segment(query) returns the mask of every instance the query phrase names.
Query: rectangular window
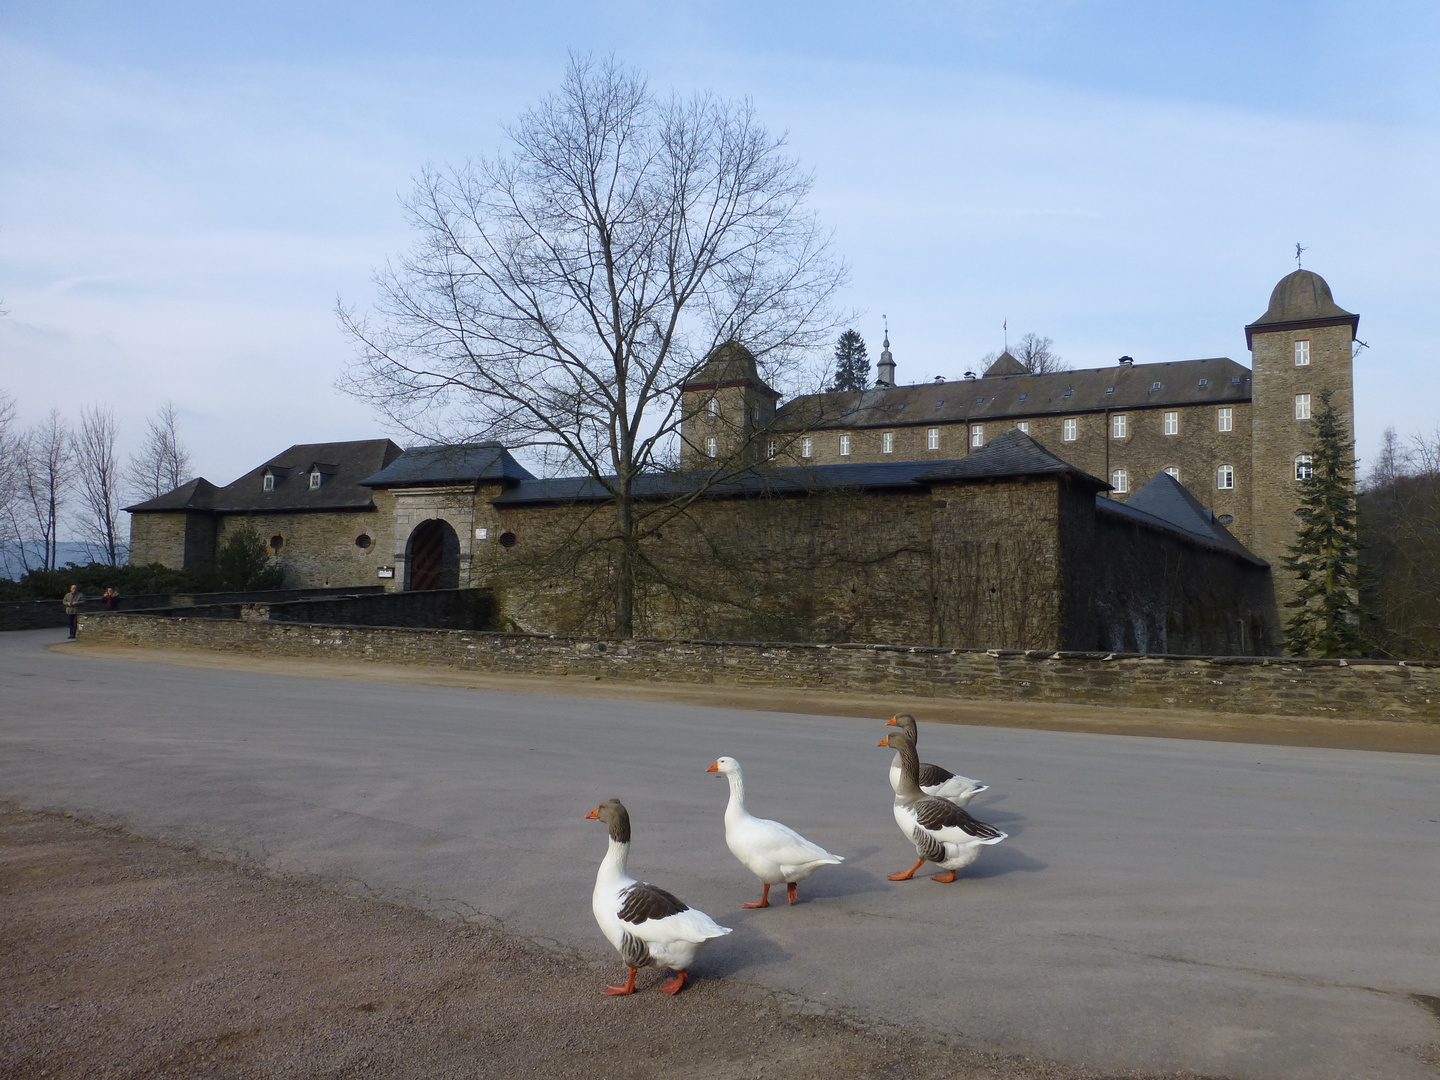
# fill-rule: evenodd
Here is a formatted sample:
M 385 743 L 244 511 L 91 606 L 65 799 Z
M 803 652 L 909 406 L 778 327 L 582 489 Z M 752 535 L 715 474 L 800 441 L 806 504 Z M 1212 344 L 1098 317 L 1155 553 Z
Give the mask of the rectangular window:
M 840 456 L 849 456 L 851 451 L 851 436 L 847 435 L 841 435 L 839 439 L 839 452 Z
M 1297 481 L 1307 480 L 1312 478 L 1314 473 L 1313 462 L 1313 457 L 1309 454 L 1302 454 L 1296 457 L 1294 474 Z
M 777 441 L 772 439 L 767 441 L 766 448 L 766 458 L 775 458 L 777 451 Z
M 274 478 L 273 474 L 266 474 L 263 479 L 263 490 L 268 492 L 274 490 Z
M 882 436 L 882 453 L 893 453 L 894 436 L 893 432 L 885 432 Z
M 927 449 L 936 450 L 940 448 L 940 429 L 937 427 L 932 427 L 927 430 Z
M 1163 429 L 1164 435 L 1169 436 L 1178 435 L 1178 411 L 1166 411 L 1163 417 Z
M 761 417 L 761 410 L 759 404 L 755 404 L 752 411 L 753 422 L 757 424 L 760 423 Z
M 717 440 L 714 436 L 706 438 L 706 452 L 709 457 L 714 458 L 717 454 Z
M 1231 465 L 1225 464 L 1218 467 L 1216 475 L 1216 487 L 1220 490 L 1230 490 L 1234 488 L 1234 470 Z
M 1116 414 L 1112 416 L 1112 434 L 1114 439 L 1123 439 L 1127 437 L 1128 425 L 1128 418 L 1126 414 Z
M 970 445 L 973 447 L 982 447 L 984 444 L 984 430 L 983 425 L 972 425 L 970 429 Z
M 809 459 L 812 455 L 812 440 L 809 436 L 801 439 L 801 457 Z
M 1297 394 L 1295 397 L 1295 418 L 1301 420 L 1308 420 L 1311 414 L 1310 409 L 1310 394 Z
M 1065 418 L 1063 422 L 1063 441 L 1077 441 L 1078 418 Z
M 1231 432 L 1233 428 L 1233 409 L 1230 407 L 1222 407 L 1217 410 L 1217 427 L 1220 432 Z
M 1029 421 L 1021 421 L 1016 423 L 1016 428 L 1022 432 L 1028 434 L 1029 432 Z
M 315 490 L 321 488 L 322 475 L 319 471 L 315 471 L 310 474 L 309 483 L 310 490 Z
M 1173 479 L 1179 482 L 1180 478 L 1180 473 L 1177 467 L 1171 466 L 1166 468 L 1162 471 Z
M 1310 366 L 1310 341 L 1306 339 L 1294 341 L 1294 362 L 1295 366 Z
M 718 416 L 718 399 L 713 397 L 709 399 L 707 408 L 709 415 L 713 417 Z
M 1115 493 L 1120 494 L 1124 494 L 1128 493 L 1128 474 L 1126 470 L 1122 469 L 1117 469 L 1112 472 L 1111 485 Z

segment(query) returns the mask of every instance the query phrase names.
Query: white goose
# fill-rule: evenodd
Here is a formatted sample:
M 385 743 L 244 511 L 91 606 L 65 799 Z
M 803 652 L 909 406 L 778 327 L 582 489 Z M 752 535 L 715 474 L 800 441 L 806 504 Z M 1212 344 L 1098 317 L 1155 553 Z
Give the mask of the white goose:
M 769 906 L 768 895 L 771 885 L 786 884 L 789 905 L 796 903 L 798 898 L 797 882 L 807 878 L 823 865 L 839 864 L 844 858 L 830 853 L 779 822 L 755 817 L 745 808 L 743 776 L 739 763 L 731 757 L 721 757 L 705 771 L 721 773 L 729 780 L 730 794 L 724 817 L 727 845 L 736 858 L 756 875 L 763 884 L 762 898 L 757 902 L 744 903 L 744 908 L 764 908 Z
M 963 808 L 978 794 L 988 790 L 988 785 L 970 778 L 953 773 L 937 765 L 920 762 L 918 782 L 921 791 L 928 795 L 944 798 Z M 917 726 L 914 717 L 908 714 L 898 714 L 887 721 L 887 726 L 898 726 L 909 735 L 913 743 L 918 744 Z M 892 789 L 898 792 L 901 772 L 901 758 L 898 752 L 892 761 L 890 772 L 890 782 Z
M 918 860 L 909 870 L 888 875 L 890 880 L 909 880 L 926 861 L 938 863 L 948 874 L 933 875 L 931 879 L 940 882 L 956 881 L 956 871 L 975 862 L 983 847 L 995 844 L 1007 838 L 1007 834 L 972 817 L 966 810 L 943 798 L 925 795 L 918 786 L 919 760 L 911 737 L 903 729 L 890 734 L 876 745 L 896 749 L 901 759 L 900 783 L 894 799 L 894 816 L 901 830 L 915 846 Z
M 608 850 L 599 868 L 592 900 L 593 913 L 604 935 L 620 953 L 629 973 L 624 986 L 606 985 L 605 995 L 632 995 L 638 968 L 656 963 L 674 970 L 676 976 L 659 987 L 664 994 L 677 994 L 686 982 L 687 969 L 706 940 L 731 933 L 731 929 L 717 925 L 707 914 L 692 908 L 667 891 L 628 876 L 626 865 L 631 834 L 628 811 L 618 799 L 609 799 L 585 816 L 605 822 L 609 830 Z

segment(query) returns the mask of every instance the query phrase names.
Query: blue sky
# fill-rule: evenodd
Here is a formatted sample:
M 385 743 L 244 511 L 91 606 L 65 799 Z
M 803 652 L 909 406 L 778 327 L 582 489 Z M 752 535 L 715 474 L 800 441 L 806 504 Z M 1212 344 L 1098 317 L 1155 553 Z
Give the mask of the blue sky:
M 114 407 L 128 446 L 160 400 L 175 400 L 198 473 L 222 484 L 290 444 L 386 434 L 378 418 L 332 387 L 350 352 L 332 314 L 337 295 L 364 307 L 372 269 L 409 243 L 398 200 L 420 168 L 500 150 L 503 124 L 560 81 L 569 50 L 613 52 L 662 87 L 749 96 L 816 177 L 813 200 L 853 273 L 845 299 L 876 355 L 886 313 L 902 382 L 960 373 L 1001 342 L 1001 326 L 1046 334 L 1076 366 L 1223 355 L 1248 363 L 1243 334 L 1304 242 L 1306 266 L 1324 275 L 1371 347 L 1357 363 L 1357 440 L 1368 457 L 1385 426 L 1431 432 L 1440 420 L 1440 363 L 1432 323 L 1440 282 L 1434 246 L 1440 237 L 1440 5 L 1429 3 L 1091 3 L 1032 0 L 892 4 L 408 3 L 0 3 L 0 307 L 0 386 L 18 397 L 23 420 L 101 400 Z

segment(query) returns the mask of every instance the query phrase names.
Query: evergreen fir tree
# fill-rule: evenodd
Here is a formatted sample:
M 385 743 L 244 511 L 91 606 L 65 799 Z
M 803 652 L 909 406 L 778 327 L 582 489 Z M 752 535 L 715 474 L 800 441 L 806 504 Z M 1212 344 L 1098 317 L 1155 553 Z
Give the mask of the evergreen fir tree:
M 1312 418 L 1314 442 L 1310 455 L 1310 476 L 1299 481 L 1300 504 L 1295 512 L 1301 523 L 1296 539 L 1282 562 L 1299 577 L 1300 586 L 1295 598 L 1286 605 L 1297 610 L 1285 626 L 1285 648 L 1290 654 L 1323 657 L 1362 656 L 1366 647 L 1359 596 L 1361 582 L 1352 442 L 1344 424 L 1331 405 L 1331 390 L 1320 392 L 1320 411 Z
M 870 381 L 870 364 L 865 343 L 859 334 L 854 329 L 846 329 L 838 339 L 834 355 L 836 367 L 835 381 L 829 389 L 839 391 L 855 391 L 867 389 Z

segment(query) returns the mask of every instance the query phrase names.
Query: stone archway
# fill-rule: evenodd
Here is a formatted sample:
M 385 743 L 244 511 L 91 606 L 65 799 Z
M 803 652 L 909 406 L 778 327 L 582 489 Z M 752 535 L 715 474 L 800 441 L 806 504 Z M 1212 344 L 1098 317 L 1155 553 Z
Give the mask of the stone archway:
M 421 523 L 412 532 L 406 545 L 406 591 L 419 591 L 459 587 L 460 547 L 458 535 L 449 523 L 440 519 L 430 519 Z

